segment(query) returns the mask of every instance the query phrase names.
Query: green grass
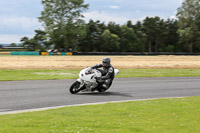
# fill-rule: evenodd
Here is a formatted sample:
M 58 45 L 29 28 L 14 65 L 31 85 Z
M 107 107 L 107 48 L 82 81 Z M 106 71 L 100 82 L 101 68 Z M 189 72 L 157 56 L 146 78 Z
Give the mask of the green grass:
M 161 99 L 157 100 L 139 101 L 120 103 L 111 103 L 99 105 L 95 105 L 75 107 L 68 107 L 64 108 L 45 111 L 26 113 L 7 115 L 0 116 L 0 132 L 3 133 L 91 133 L 147 133 L 200 133 L 200 97 L 189 97 L 187 98 Z
M 78 78 L 78 74 L 80 70 L 0 70 L 0 81 L 4 81 L 21 80 L 47 80 L 64 79 L 73 79 Z
M 0 81 L 4 81 L 21 80 L 45 80 L 64 79 L 73 79 L 78 78 L 78 74 L 80 70 L 0 70 Z M 117 78 L 121 78 L 140 77 L 177 77 L 200 76 L 200 69 L 120 69 L 120 73 L 115 77 Z
M 122 69 L 117 77 L 123 78 L 124 77 L 128 77 L 126 78 L 133 77 L 189 77 L 200 76 L 200 69 Z

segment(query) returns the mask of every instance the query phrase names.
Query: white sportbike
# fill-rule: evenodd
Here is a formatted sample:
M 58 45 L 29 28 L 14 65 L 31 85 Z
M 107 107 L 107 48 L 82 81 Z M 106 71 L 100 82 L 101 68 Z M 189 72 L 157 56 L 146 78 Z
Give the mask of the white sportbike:
M 103 92 L 107 90 L 102 89 L 102 84 L 105 82 L 102 80 L 97 81 L 95 78 L 96 77 L 102 77 L 102 73 L 97 69 L 92 69 L 91 67 L 87 67 L 89 68 L 86 68 L 80 71 L 79 75 L 79 79 L 77 79 L 77 81 L 72 84 L 69 91 L 71 92 L 69 93 L 75 94 L 81 91 L 84 92 L 95 92 L 93 91 Z M 118 69 L 114 69 L 114 73 L 115 75 L 119 73 L 119 70 Z M 108 88 L 110 87 L 112 83 L 111 83 Z

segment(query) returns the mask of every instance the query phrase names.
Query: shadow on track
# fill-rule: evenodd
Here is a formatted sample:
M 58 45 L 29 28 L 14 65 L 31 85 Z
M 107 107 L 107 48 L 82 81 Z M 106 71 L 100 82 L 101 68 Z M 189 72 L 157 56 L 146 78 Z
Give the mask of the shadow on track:
M 90 96 L 88 95 L 93 96 L 116 96 L 129 97 L 133 97 L 133 96 L 128 94 L 116 92 L 106 92 L 102 93 L 96 92 L 92 92 L 94 93 L 79 93 L 75 95 L 85 95 Z

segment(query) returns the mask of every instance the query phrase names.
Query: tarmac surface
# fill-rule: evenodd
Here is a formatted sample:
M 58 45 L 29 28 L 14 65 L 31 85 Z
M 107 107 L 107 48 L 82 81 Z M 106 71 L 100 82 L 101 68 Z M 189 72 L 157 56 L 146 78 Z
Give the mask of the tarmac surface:
M 163 78 L 121 78 L 115 79 L 111 87 L 107 92 L 103 93 L 85 93 L 81 92 L 75 95 L 73 95 L 69 92 L 69 88 L 73 82 L 77 80 L 46 80 L 24 81 L 0 81 L 0 114 L 11 111 L 26 110 L 41 108 L 45 108 L 58 106 L 62 106 L 82 104 L 104 102 L 118 101 L 129 100 L 152 99 L 159 98 L 184 97 L 193 96 L 200 96 L 200 77 L 167 77 Z

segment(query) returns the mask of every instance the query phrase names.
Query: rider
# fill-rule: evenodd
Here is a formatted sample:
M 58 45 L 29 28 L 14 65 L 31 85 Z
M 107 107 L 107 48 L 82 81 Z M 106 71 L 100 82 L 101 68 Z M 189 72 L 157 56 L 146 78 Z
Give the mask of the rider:
M 105 58 L 102 60 L 102 64 L 99 64 L 92 67 L 92 69 L 97 68 L 103 67 L 103 71 L 102 69 L 98 69 L 100 72 L 101 70 L 102 76 L 103 77 L 95 77 L 97 81 L 98 80 L 104 80 L 104 82 L 102 86 L 106 91 L 110 86 L 114 78 L 114 69 L 112 65 L 110 64 L 111 62 L 110 58 Z

